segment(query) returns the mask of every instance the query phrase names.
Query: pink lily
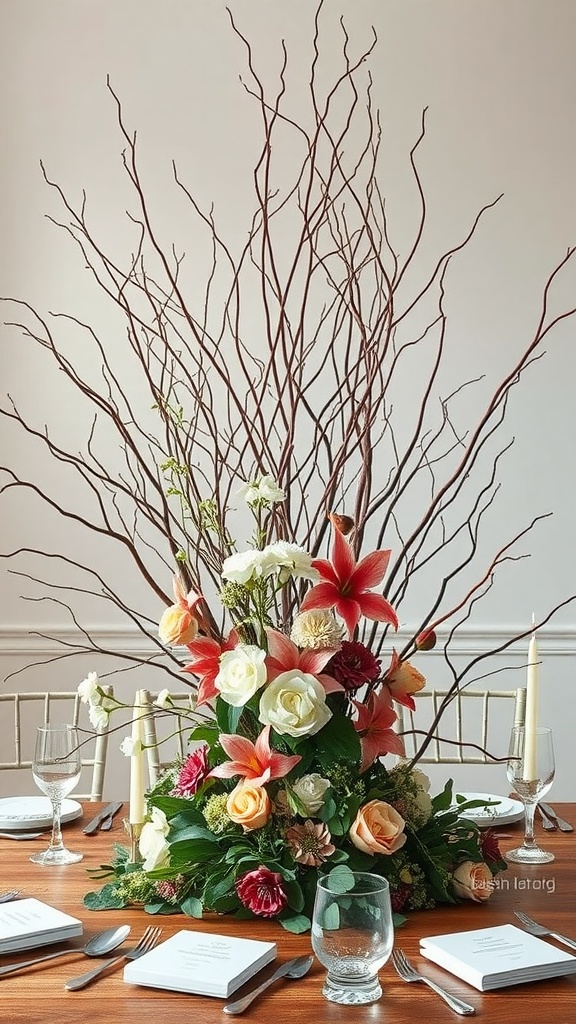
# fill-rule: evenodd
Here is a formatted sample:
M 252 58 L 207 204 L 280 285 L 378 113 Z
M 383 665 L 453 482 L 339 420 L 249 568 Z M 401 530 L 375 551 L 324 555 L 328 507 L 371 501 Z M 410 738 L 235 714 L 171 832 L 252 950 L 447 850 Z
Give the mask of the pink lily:
M 322 581 L 312 587 L 305 596 L 300 608 L 303 611 L 319 608 L 328 609 L 333 607 L 344 620 L 352 637 L 361 615 L 373 620 L 387 622 L 398 628 L 397 616 L 391 604 L 381 595 L 372 593 L 369 589 L 381 583 L 389 563 L 391 550 L 376 550 L 357 563 L 349 544 L 338 530 L 334 529 L 333 535 L 332 560 L 314 559 L 311 564 L 321 575 Z
M 286 756 L 272 751 L 270 747 L 270 726 L 266 726 L 262 731 L 254 743 L 244 737 L 234 734 L 220 734 L 219 741 L 224 750 L 233 759 L 216 767 L 209 773 L 209 777 L 228 778 L 238 775 L 250 780 L 253 786 L 262 786 L 271 780 L 284 777 L 301 759 L 300 755 Z
M 367 770 L 377 757 L 390 753 L 404 756 L 405 750 L 402 738 L 391 728 L 397 716 L 392 707 L 390 696 L 377 695 L 371 692 L 368 697 L 366 704 L 354 701 L 353 702 L 359 714 L 354 726 L 360 735 L 362 755 L 360 774 Z
M 268 642 L 268 655 L 266 659 L 268 682 L 272 682 L 278 676 L 287 671 L 298 669 L 303 672 L 314 676 L 321 684 L 327 693 L 336 692 L 341 692 L 345 689 L 338 681 L 329 675 L 322 672 L 323 668 L 336 652 L 338 648 L 309 649 L 301 650 L 285 635 L 270 628 L 266 630 Z
M 199 636 L 186 645 L 192 657 L 190 662 L 182 671 L 201 677 L 198 687 L 196 703 L 198 707 L 219 694 L 215 684 L 215 680 L 220 668 L 220 657 L 226 651 L 234 649 L 240 640 L 235 630 L 231 630 L 227 640 L 222 644 L 212 638 Z

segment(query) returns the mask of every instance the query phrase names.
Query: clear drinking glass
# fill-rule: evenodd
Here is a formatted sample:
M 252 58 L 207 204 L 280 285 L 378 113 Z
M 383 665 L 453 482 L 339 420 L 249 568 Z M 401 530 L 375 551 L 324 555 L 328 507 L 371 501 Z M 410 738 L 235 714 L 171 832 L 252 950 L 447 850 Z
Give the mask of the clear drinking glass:
M 69 851 L 64 847 L 61 830 L 61 808 L 63 799 L 72 791 L 79 781 L 81 770 L 81 759 L 78 732 L 74 726 L 63 724 L 49 724 L 38 727 L 32 769 L 34 779 L 39 789 L 48 796 L 52 804 L 53 820 L 51 843 L 45 852 L 33 855 L 30 859 L 34 863 L 46 865 L 59 865 L 73 863 L 82 860 L 83 854 Z
M 363 1004 L 375 1002 L 383 995 L 377 973 L 388 960 L 392 951 L 394 932 L 388 882 L 380 876 L 368 873 L 355 872 L 345 892 L 327 876 L 318 880 L 312 925 L 312 946 L 318 959 L 328 970 L 322 993 L 330 1001 L 346 1004 Z
M 537 844 L 534 834 L 534 816 L 537 803 L 550 789 L 555 773 L 555 763 L 553 742 L 551 728 L 537 727 L 533 742 L 529 738 L 527 747 L 524 727 L 514 727 L 511 733 L 507 771 L 509 781 L 524 804 L 525 812 L 525 838 L 522 846 L 506 853 L 505 857 L 512 862 L 523 864 L 544 864 L 554 860 L 554 855 L 543 850 Z

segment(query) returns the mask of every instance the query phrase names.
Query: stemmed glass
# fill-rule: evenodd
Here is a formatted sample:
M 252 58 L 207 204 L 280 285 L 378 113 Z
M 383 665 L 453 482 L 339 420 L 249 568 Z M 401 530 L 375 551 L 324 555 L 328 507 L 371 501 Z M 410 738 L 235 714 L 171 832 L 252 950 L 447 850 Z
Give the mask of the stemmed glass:
M 67 724 L 48 724 L 38 727 L 32 769 L 34 779 L 40 790 L 48 796 L 52 805 L 53 819 L 51 843 L 45 852 L 31 856 L 30 860 L 35 863 L 45 865 L 58 865 L 74 863 L 82 859 L 83 854 L 69 851 L 64 847 L 61 830 L 61 809 L 63 799 L 72 791 L 79 781 L 81 770 L 81 759 L 78 732 L 75 727 Z
M 344 881 L 333 872 L 318 880 L 312 925 L 312 946 L 318 959 L 328 970 L 322 993 L 330 1001 L 347 1005 L 373 1003 L 383 995 L 377 973 L 388 960 L 392 950 L 394 934 L 388 881 L 379 876 L 369 873 L 348 871 Z
M 508 778 L 525 806 L 525 835 L 523 845 L 505 854 L 506 858 L 514 863 L 527 864 L 544 864 L 554 860 L 554 855 L 541 849 L 536 842 L 534 834 L 534 816 L 537 803 L 550 789 L 555 773 L 555 763 L 552 733 L 551 729 L 543 727 L 536 728 L 534 748 L 526 757 L 526 737 L 524 727 L 513 727 L 511 734 L 507 770 Z

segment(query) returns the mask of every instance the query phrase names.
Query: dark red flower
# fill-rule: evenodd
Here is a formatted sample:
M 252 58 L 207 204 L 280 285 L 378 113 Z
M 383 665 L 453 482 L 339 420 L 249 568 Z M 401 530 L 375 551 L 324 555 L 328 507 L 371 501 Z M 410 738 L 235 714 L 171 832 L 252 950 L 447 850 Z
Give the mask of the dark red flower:
M 483 859 L 488 863 L 500 861 L 503 859 L 500 851 L 498 842 L 499 838 L 497 831 L 491 828 L 482 831 L 480 838 L 480 847 Z
M 325 669 L 328 675 L 332 676 L 348 691 L 356 690 L 365 683 L 376 680 L 380 674 L 380 663 L 368 648 L 360 642 L 343 641 L 340 649 L 328 662 Z
M 277 916 L 286 906 L 288 899 L 287 895 L 282 886 L 282 876 L 261 865 L 258 869 L 246 873 L 236 881 L 236 891 L 243 905 L 249 909 L 256 915 L 269 918 Z
M 208 746 L 204 745 L 188 755 L 179 772 L 174 789 L 172 791 L 172 795 L 183 797 L 189 797 L 194 795 L 206 777 L 209 769 L 207 757 Z
M 401 913 L 404 909 L 410 894 L 410 886 L 401 882 L 396 889 L 391 891 L 390 898 L 392 909 L 394 913 Z

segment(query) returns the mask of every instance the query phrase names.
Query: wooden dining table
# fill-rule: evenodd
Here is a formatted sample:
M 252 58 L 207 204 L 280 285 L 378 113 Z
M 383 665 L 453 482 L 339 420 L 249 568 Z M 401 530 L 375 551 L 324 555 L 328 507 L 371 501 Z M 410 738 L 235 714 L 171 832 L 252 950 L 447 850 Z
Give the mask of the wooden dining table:
M 36 866 L 28 860 L 31 853 L 47 845 L 47 836 L 29 842 L 1 839 L 2 871 L 0 890 L 18 888 L 24 896 L 33 896 L 82 920 L 84 936 L 57 947 L 70 949 L 68 956 L 0 978 L 1 1017 L 8 1024 L 74 1024 L 85 1021 L 94 1024 L 179 1024 L 186 1021 L 213 1024 L 231 1019 L 222 1013 L 225 1000 L 125 984 L 122 963 L 82 990 L 73 993 L 64 988 L 65 981 L 95 965 L 76 949 L 101 929 L 125 922 L 131 925 L 130 945 L 136 942 L 150 922 L 162 925 L 162 940 L 184 929 L 255 938 L 277 943 L 279 963 L 311 950 L 309 934 L 293 935 L 268 920 L 236 921 L 232 917 L 208 915 L 200 921 L 176 914 L 153 919 L 141 908 L 92 912 L 83 905 L 83 896 L 103 883 L 93 881 L 88 872 L 111 860 L 114 843 L 126 844 L 121 812 L 111 831 L 85 836 L 81 830 L 100 805 L 85 803 L 83 817 L 64 827 L 65 845 L 84 854 L 82 862 L 62 867 Z M 513 911 L 521 909 L 549 927 L 576 938 L 576 833 L 544 832 L 538 827 L 539 841 L 556 856 L 553 862 L 536 868 L 512 865 L 496 879 L 496 888 L 488 902 L 479 904 L 471 902 L 412 913 L 396 931 L 395 945 L 404 950 L 418 969 L 475 1007 L 477 1017 L 490 1024 L 540 1024 L 546 1020 L 568 1024 L 576 1015 L 576 976 L 516 985 L 483 994 L 419 956 L 420 937 L 516 922 Z M 448 1006 L 424 985 L 403 983 L 389 962 L 381 971 L 382 998 L 370 1006 L 340 1006 L 327 1001 L 321 994 L 325 970 L 318 961 L 301 981 L 280 980 L 244 1013 L 243 1020 L 265 1024 L 273 1020 L 283 1024 L 377 1024 L 407 1024 L 421 1018 L 430 1023 L 457 1019 Z M 500 845 L 503 853 L 522 842 L 522 824 L 502 827 Z M 576 804 L 557 804 L 558 812 L 576 826 Z M 31 952 L 0 956 L 1 965 L 32 957 Z M 263 978 L 275 968 L 271 966 L 262 971 Z M 234 998 L 251 986 L 249 982 Z

